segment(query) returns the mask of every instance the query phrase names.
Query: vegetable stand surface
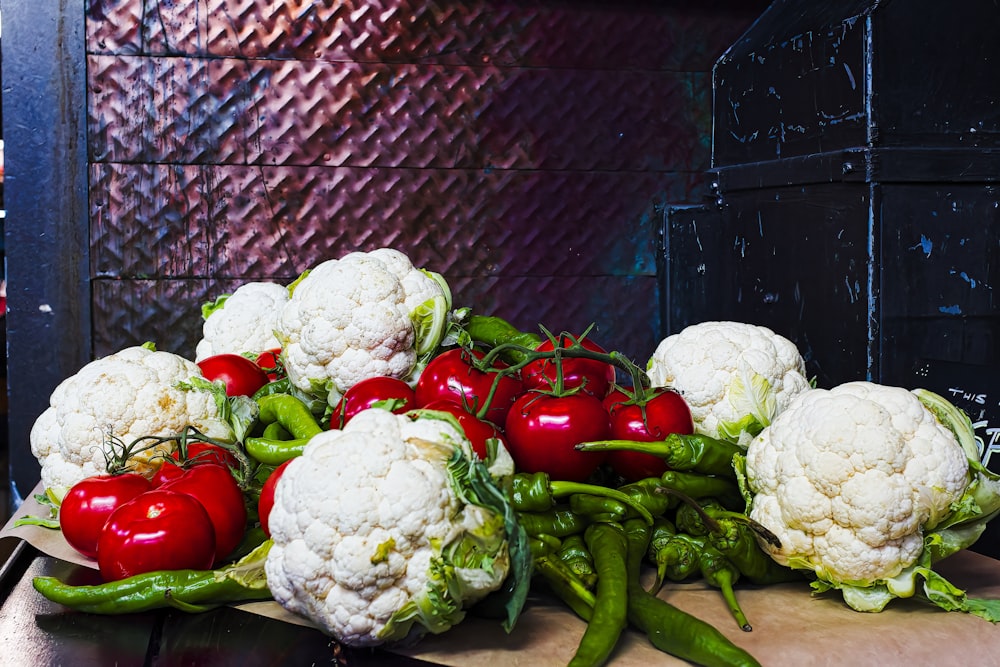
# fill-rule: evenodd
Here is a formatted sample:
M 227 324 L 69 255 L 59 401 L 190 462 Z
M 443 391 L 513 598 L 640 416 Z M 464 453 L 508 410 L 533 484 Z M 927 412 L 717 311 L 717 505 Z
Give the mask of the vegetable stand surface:
M 116 616 L 99 616 L 70 611 L 47 601 L 30 587 L 33 576 L 50 575 L 76 583 L 90 583 L 98 577 L 93 567 L 52 556 L 54 532 L 31 526 L 12 528 L 9 522 L 0 539 L 0 665 L 62 664 L 93 665 L 239 664 L 243 666 L 279 664 L 336 664 L 338 654 L 345 665 L 418 667 L 424 665 L 510 664 L 537 667 L 566 666 L 586 625 L 560 602 L 538 594 L 531 597 L 512 634 L 507 635 L 496 621 L 471 616 L 444 635 L 427 637 L 410 649 L 344 650 L 305 622 L 290 618 L 274 603 L 251 603 L 194 615 L 168 610 Z M 852 611 L 835 595 L 812 597 L 806 584 L 783 584 L 764 587 L 740 586 L 740 601 L 754 629 L 743 633 L 732 620 L 719 592 L 699 583 L 666 585 L 661 596 L 710 623 L 761 661 L 762 665 L 955 664 L 1000 665 L 1000 627 L 966 614 L 945 612 L 916 600 L 894 600 L 885 611 L 875 615 Z M 1000 598 L 1000 561 L 965 550 L 940 563 L 940 571 L 975 597 Z M 610 665 L 679 665 L 684 663 L 649 646 L 639 633 L 626 629 Z M 24 506 L 15 517 L 31 510 Z

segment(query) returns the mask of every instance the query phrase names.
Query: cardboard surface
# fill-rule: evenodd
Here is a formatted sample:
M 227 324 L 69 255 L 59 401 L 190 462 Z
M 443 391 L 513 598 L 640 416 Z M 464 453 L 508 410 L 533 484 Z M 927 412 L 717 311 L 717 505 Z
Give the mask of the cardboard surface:
M 1000 626 L 963 613 L 948 613 L 917 599 L 895 600 L 881 613 L 869 614 L 851 611 L 837 595 L 812 596 L 807 583 L 759 587 L 737 585 L 737 595 L 754 629 L 744 633 L 730 617 L 719 592 L 699 582 L 667 585 L 660 595 L 678 607 L 710 623 L 765 665 L 954 664 L 1000 665 Z M 559 601 L 533 594 L 511 635 L 504 632 L 496 620 L 472 617 L 443 635 L 426 637 L 414 647 L 390 649 L 396 653 L 447 666 L 462 667 L 477 664 L 542 667 L 562 667 L 569 662 L 586 625 Z M 971 597 L 1000 599 L 1000 561 L 965 550 L 940 563 L 936 569 Z M 0 533 L 0 540 L 23 539 L 45 554 L 96 569 L 96 562 L 81 556 L 65 543 L 60 532 L 33 526 L 12 527 L 15 520 L 27 514 L 44 515 L 46 510 L 29 497 Z M 687 664 L 654 648 L 640 633 L 627 629 L 610 663 L 621 667 Z M 237 605 L 238 609 L 291 623 L 312 626 L 310 622 L 290 614 L 273 601 Z

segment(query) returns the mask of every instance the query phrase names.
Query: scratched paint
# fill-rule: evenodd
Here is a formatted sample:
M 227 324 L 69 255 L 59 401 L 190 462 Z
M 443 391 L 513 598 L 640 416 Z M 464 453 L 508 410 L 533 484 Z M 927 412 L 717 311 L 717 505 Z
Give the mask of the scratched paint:
M 933 242 L 927 236 L 922 234 L 919 242 L 913 246 L 911 246 L 911 250 L 920 249 L 923 253 L 925 257 L 930 258 L 933 248 Z

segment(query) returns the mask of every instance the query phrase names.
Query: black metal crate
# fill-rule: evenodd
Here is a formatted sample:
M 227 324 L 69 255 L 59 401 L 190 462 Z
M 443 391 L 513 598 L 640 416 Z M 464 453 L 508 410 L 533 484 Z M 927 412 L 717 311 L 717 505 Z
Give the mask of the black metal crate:
M 983 461 L 1000 472 L 1000 456 L 990 458 L 990 444 L 1000 426 L 1000 307 L 994 291 L 1000 286 L 1000 44 L 994 35 L 1000 23 L 1000 6 L 985 0 L 950 3 L 855 0 L 822 4 L 796 0 L 777 0 L 714 67 L 713 167 L 707 172 L 714 198 L 700 206 L 669 207 L 665 227 L 665 321 L 670 332 L 705 319 L 737 319 L 765 324 L 797 342 L 821 388 L 860 379 L 910 387 L 922 386 L 948 396 L 971 414 L 984 441 Z M 976 548 L 1000 554 L 1000 539 L 993 533 Z

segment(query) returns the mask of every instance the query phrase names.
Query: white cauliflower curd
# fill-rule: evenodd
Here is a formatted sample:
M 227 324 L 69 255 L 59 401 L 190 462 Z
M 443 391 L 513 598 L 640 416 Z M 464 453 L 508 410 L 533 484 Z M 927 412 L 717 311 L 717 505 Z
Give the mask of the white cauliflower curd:
M 278 338 L 283 349 L 283 362 L 290 381 L 301 391 L 326 398 L 333 404 L 343 392 L 361 380 L 376 376 L 407 378 L 416 368 L 419 356 L 435 349 L 443 335 L 451 298 L 445 282 L 437 275 L 413 267 L 406 255 L 393 249 L 384 248 L 369 252 L 351 253 L 340 259 L 328 260 L 312 268 L 296 283 L 278 321 Z
M 814 590 L 840 589 L 848 606 L 861 611 L 880 611 L 892 597 L 910 597 L 916 592 L 915 577 L 923 577 L 928 598 L 965 597 L 930 569 L 931 563 L 974 542 L 988 521 L 1000 508 L 1000 487 L 962 444 L 951 424 L 941 422 L 923 400 L 946 401 L 935 395 L 858 380 L 829 389 L 811 389 L 797 395 L 749 445 L 745 459 L 745 481 L 752 498 L 749 515 L 777 536 L 780 547 L 761 541 L 761 545 L 779 564 L 815 572 Z
M 269 522 L 273 543 L 265 565 L 268 585 L 276 601 L 288 610 L 311 620 L 340 642 L 353 646 L 368 646 L 416 638 L 426 632 L 442 633 L 463 618 L 465 608 L 501 586 L 510 572 L 530 568 L 530 552 L 517 547 L 523 537 L 505 498 L 454 423 L 437 418 L 399 415 L 377 408 L 358 413 L 342 430 L 327 431 L 313 437 L 302 454 L 288 465 L 277 485 Z
M 281 311 L 289 299 L 288 288 L 278 283 L 262 282 L 249 282 L 240 286 L 230 295 L 224 295 L 203 307 L 203 335 L 196 347 L 196 361 L 220 354 L 257 354 L 281 346 L 274 334 Z
M 683 396 L 691 411 L 695 432 L 736 442 L 744 446 L 785 407 L 794 396 L 811 387 L 805 373 L 805 362 L 793 342 L 762 326 L 733 321 L 709 321 L 690 326 L 662 340 L 647 363 L 647 373 L 652 385 L 672 388 Z
M 225 439 L 232 438 L 231 428 L 219 415 L 214 397 L 208 392 L 183 390 L 175 385 L 202 374 L 196 364 L 175 354 L 136 346 L 90 362 L 72 376 L 62 381 L 51 394 L 49 407 L 37 418 L 30 433 L 30 449 L 41 465 L 41 481 L 50 494 L 60 501 L 72 485 L 86 477 L 106 473 L 109 438 L 115 438 L 126 445 L 143 436 L 163 436 L 179 433 L 188 426 L 193 426 L 210 437 Z M 168 453 L 172 445 L 166 444 L 135 454 L 128 463 L 142 473 L 152 457 Z

